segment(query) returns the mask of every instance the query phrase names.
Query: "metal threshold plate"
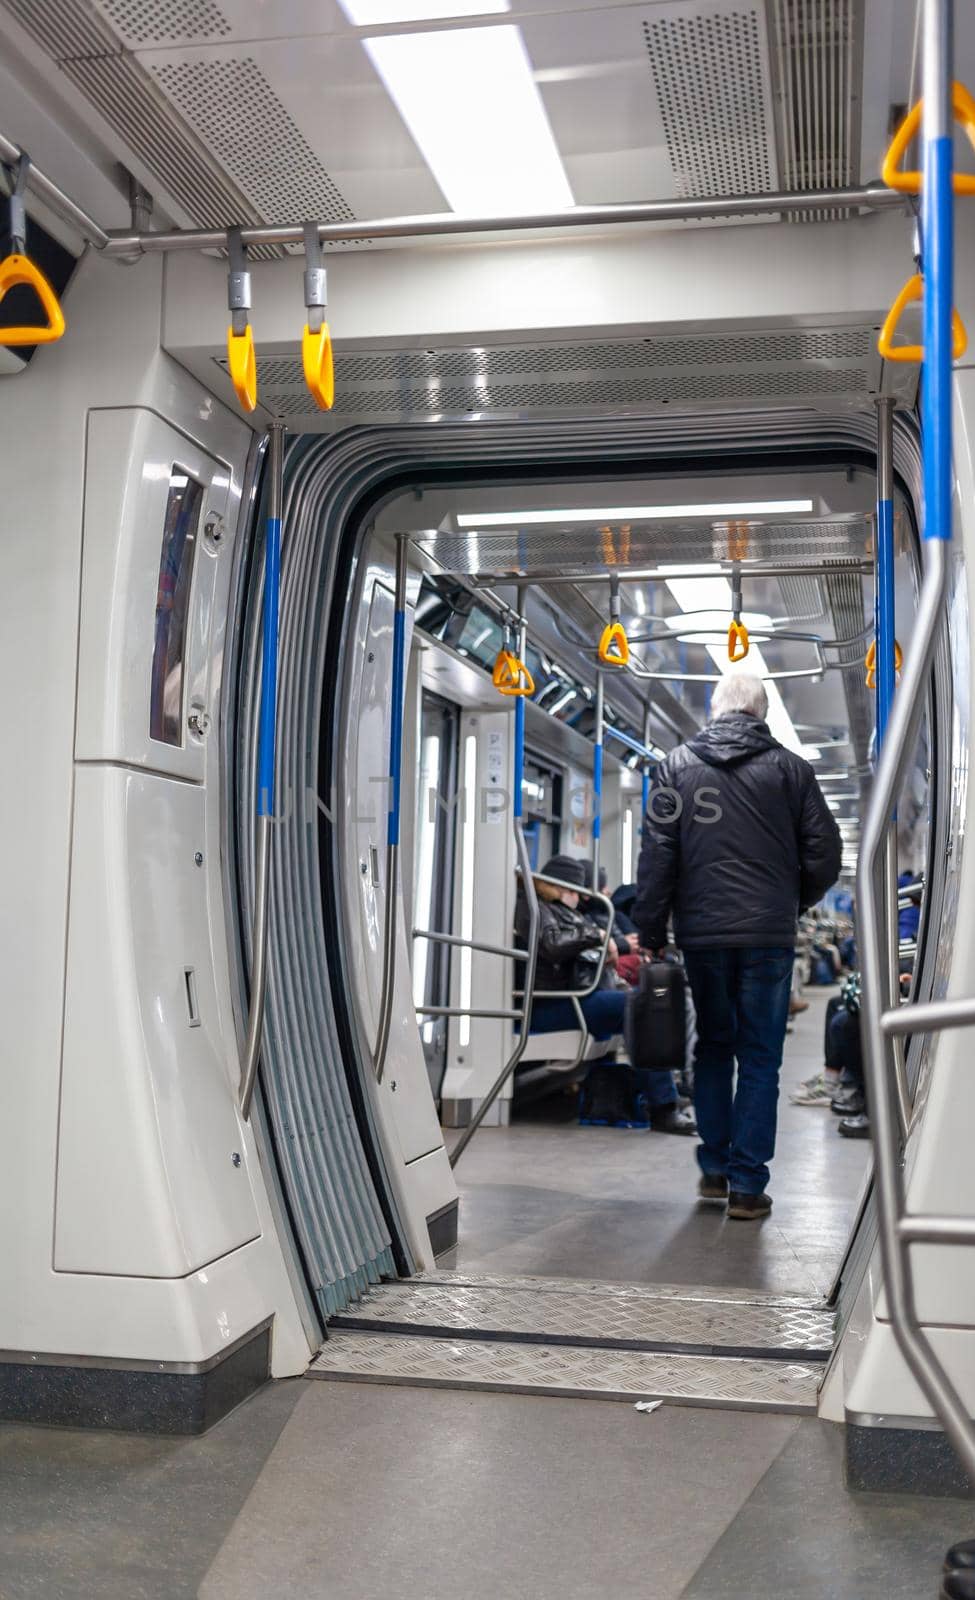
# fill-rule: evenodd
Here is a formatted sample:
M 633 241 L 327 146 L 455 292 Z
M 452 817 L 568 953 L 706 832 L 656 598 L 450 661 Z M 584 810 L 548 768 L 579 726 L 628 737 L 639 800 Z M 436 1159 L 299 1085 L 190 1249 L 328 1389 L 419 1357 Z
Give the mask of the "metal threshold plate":
M 408 1280 L 411 1287 L 450 1286 L 524 1288 L 540 1292 L 568 1292 L 620 1296 L 645 1300 L 670 1299 L 741 1303 L 766 1306 L 792 1306 L 828 1314 L 824 1301 L 807 1295 L 769 1292 L 736 1286 L 709 1286 L 705 1285 L 621 1282 L 591 1278 L 577 1279 L 550 1276 L 524 1275 L 471 1274 L 459 1269 L 436 1269 L 416 1274 Z
M 737 1302 L 651 1298 L 632 1295 L 485 1285 L 415 1285 L 409 1282 L 385 1285 L 366 1295 L 359 1304 L 332 1319 L 330 1327 L 367 1331 L 570 1345 L 580 1347 L 776 1360 L 827 1360 L 833 1345 L 833 1317 L 826 1311 L 786 1306 L 768 1306 Z
M 793 1413 L 814 1412 L 824 1368 L 817 1364 L 777 1361 L 761 1361 L 480 1340 L 339 1331 L 331 1335 L 308 1371 L 308 1377 L 328 1380 L 630 1401 L 657 1399 L 683 1405 Z

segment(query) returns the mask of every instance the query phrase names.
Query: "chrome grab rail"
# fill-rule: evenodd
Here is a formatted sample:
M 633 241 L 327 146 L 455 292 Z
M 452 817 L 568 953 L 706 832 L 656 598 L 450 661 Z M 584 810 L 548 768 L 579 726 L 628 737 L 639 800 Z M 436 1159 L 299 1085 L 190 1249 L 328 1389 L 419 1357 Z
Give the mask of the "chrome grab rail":
M 884 932 L 887 910 L 881 876 L 889 826 L 920 727 L 935 650 L 944 621 L 949 582 L 948 556 L 952 509 L 951 407 L 952 220 L 953 216 L 951 156 L 952 0 L 924 0 L 923 144 L 924 148 L 923 229 L 929 272 L 924 304 L 924 353 L 923 420 L 925 564 L 914 633 L 899 692 L 895 699 L 865 822 L 858 878 L 862 949 L 861 1010 L 864 1021 L 864 1064 L 873 1125 L 881 1260 L 892 1329 L 907 1366 L 940 1421 L 970 1481 L 975 1485 L 975 1431 L 966 1405 L 921 1326 L 916 1307 L 911 1249 L 916 1244 L 969 1244 L 975 1241 L 975 1223 L 969 1218 L 908 1215 L 891 1047 L 889 1041 L 894 1033 L 931 1031 L 975 1023 L 975 998 L 909 1004 L 885 1010 Z
M 590 986 L 576 990 L 539 991 L 534 988 L 540 923 L 540 914 L 535 883 L 542 882 L 579 893 L 579 885 L 532 871 L 521 822 L 519 818 L 516 822 L 516 841 L 519 857 L 518 866 L 529 907 L 529 952 L 515 951 L 506 952 L 526 961 L 526 980 L 524 989 L 513 989 L 513 995 L 522 994 L 523 1000 L 521 1011 L 481 1011 L 470 1008 L 415 1008 L 424 1015 L 483 1016 L 520 1021 L 521 1027 L 513 1050 L 450 1154 L 450 1166 L 454 1168 L 490 1108 L 515 1070 L 525 1050 L 530 1033 L 531 1010 L 536 999 L 553 998 L 569 1000 L 575 1009 L 580 1031 L 580 1044 L 571 1067 L 575 1067 L 581 1062 L 589 1035 L 579 1001 L 594 992 L 599 986 L 612 937 L 614 908 L 611 899 L 600 892 L 586 889 L 582 892 L 587 899 L 598 899 L 608 908 L 609 918 L 599 952 L 594 981 Z M 492 953 L 497 953 L 502 947 L 488 947 Z
M 448 1157 L 451 1169 L 455 1168 L 461 1156 L 524 1053 L 529 1035 L 527 1024 L 534 995 L 534 985 L 537 959 L 540 917 L 538 899 L 531 871 L 531 862 L 520 815 L 515 818 L 514 827 L 516 850 L 529 912 L 528 947 L 523 1007 L 520 1016 L 522 1025 L 512 1051 L 497 1078 L 482 1101 Z

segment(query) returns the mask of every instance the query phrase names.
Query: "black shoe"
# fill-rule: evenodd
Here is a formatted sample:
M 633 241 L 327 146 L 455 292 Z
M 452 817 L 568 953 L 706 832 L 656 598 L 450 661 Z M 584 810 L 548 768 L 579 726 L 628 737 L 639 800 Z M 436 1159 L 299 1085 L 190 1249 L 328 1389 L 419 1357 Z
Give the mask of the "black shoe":
M 684 1109 L 675 1104 L 651 1115 L 651 1129 L 656 1132 L 695 1136 L 698 1130 L 695 1118 L 692 1111 Z
M 772 1198 L 764 1193 L 758 1194 L 730 1191 L 728 1205 L 728 1217 L 740 1220 L 761 1220 L 770 1214 L 772 1207 Z
M 719 1174 L 705 1174 L 700 1177 L 698 1188 L 698 1197 L 703 1202 L 724 1204 L 728 1200 L 729 1186 L 727 1177 Z
M 949 1549 L 945 1558 L 943 1570 L 947 1573 L 968 1569 L 975 1570 L 975 1539 L 959 1541 Z
M 852 1139 L 871 1139 L 871 1127 L 869 1119 L 865 1114 L 856 1115 L 843 1117 L 838 1124 L 838 1131 L 841 1136 Z
M 862 1091 L 858 1088 L 841 1089 L 833 1098 L 830 1103 L 833 1113 L 842 1117 L 849 1117 L 861 1115 L 865 1108 L 865 1100 Z
M 944 1577 L 941 1590 L 941 1600 L 975 1600 L 975 1569 L 969 1568 L 962 1568 L 949 1573 Z

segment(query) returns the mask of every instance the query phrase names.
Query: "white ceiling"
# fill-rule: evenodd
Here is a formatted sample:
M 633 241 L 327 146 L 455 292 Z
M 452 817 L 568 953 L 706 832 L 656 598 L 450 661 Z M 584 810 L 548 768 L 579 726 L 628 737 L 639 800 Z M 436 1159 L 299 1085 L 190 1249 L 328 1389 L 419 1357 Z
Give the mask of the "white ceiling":
M 157 172 L 157 199 L 180 220 L 226 223 L 228 204 L 258 220 L 397 215 L 444 210 L 445 199 L 366 53 L 362 39 L 385 32 L 519 24 L 576 203 L 643 200 L 692 193 L 774 188 L 781 182 L 787 154 L 775 121 L 785 58 L 779 47 L 785 26 L 862 16 L 863 47 L 855 51 L 853 91 L 862 177 L 877 175 L 892 107 L 909 97 L 914 6 L 907 0 L 650 0 L 625 5 L 574 0 L 514 0 L 508 13 L 355 29 L 335 0 L 0 0 L 8 12 L 116 132 L 118 158 Z M 498 87 L 487 81 L 471 86 L 471 121 L 486 142 L 505 107 Z M 193 147 L 213 172 L 189 188 L 178 182 L 173 165 L 173 137 L 180 139 L 180 160 Z M 975 62 L 975 7 L 959 7 L 959 77 Z

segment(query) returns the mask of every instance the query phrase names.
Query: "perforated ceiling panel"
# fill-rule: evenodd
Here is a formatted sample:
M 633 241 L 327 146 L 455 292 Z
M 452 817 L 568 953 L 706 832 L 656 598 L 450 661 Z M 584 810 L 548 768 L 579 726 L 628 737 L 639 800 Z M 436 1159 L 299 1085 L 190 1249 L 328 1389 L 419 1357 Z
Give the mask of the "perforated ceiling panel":
M 586 342 L 433 349 L 411 348 L 336 353 L 336 407 L 329 420 L 324 419 L 305 388 L 300 360 L 281 356 L 258 358 L 259 393 L 266 409 L 300 427 L 304 418 L 319 426 L 348 421 L 538 414 L 591 414 L 601 409 L 644 410 L 673 406 L 717 408 L 787 401 L 808 404 L 845 402 L 865 406 L 879 384 L 880 366 L 872 327 L 771 330 Z
M 778 186 L 765 13 L 764 4 L 705 4 L 663 6 L 644 19 L 643 30 L 678 195 L 703 196 L 770 191 Z
M 94 0 L 98 7 L 106 16 L 130 48 L 141 48 L 179 43 L 189 40 L 219 39 L 230 35 L 232 27 L 224 12 L 211 0 Z
M 353 212 L 255 61 L 248 56 L 225 58 L 209 55 L 196 60 L 148 60 L 154 79 L 207 146 L 266 218 L 313 217 L 321 221 L 353 220 Z

